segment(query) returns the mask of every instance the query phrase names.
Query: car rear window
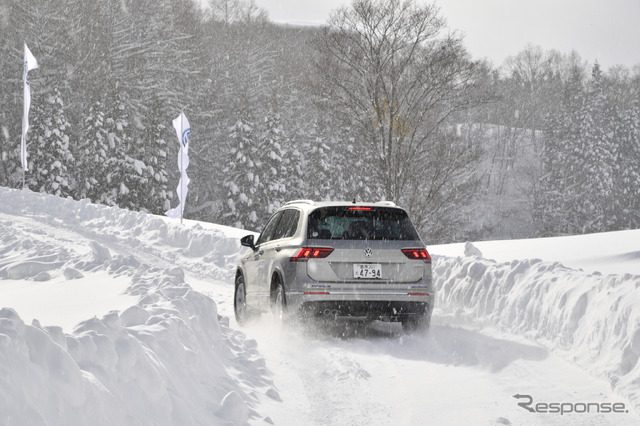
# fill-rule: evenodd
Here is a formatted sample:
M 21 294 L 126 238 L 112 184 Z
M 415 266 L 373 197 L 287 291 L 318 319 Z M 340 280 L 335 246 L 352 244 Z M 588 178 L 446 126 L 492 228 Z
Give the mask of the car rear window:
M 406 212 L 400 209 L 383 207 L 340 206 L 342 207 L 327 207 L 319 208 L 310 213 L 309 217 L 307 239 L 332 239 L 355 240 L 416 240 L 420 239 Z

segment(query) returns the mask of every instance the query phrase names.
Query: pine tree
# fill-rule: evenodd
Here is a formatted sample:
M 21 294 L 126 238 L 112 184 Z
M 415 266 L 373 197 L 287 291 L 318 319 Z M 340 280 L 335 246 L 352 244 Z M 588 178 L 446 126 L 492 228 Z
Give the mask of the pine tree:
M 581 147 L 582 170 L 576 170 L 581 176 L 580 184 L 581 200 L 577 206 L 579 221 L 582 225 L 581 233 L 600 232 L 610 230 L 615 222 L 615 213 L 612 209 L 613 201 L 615 168 L 617 162 L 614 139 L 615 131 L 615 116 L 607 104 L 607 100 L 603 85 L 603 77 L 598 62 L 593 68 L 589 91 L 582 116 L 581 131 Z
M 106 121 L 109 140 L 114 149 L 114 154 L 106 160 L 108 169 L 106 183 L 100 202 L 105 204 L 133 210 L 140 210 L 140 202 L 146 198 L 145 192 L 148 179 L 146 171 L 146 164 L 138 158 L 131 127 L 129 115 L 127 97 L 124 92 L 116 92 L 113 102 L 108 107 L 109 115 Z
M 17 187 L 22 178 L 20 167 L 19 146 L 21 130 L 21 112 L 22 98 L 15 95 L 21 92 L 22 80 L 22 68 L 18 65 L 22 64 L 22 53 L 18 35 L 15 30 L 14 18 L 17 0 L 1 1 L 0 8 L 0 74 L 2 78 L 2 84 L 0 84 L 0 186 Z
M 163 104 L 157 97 L 154 97 L 148 116 L 149 123 L 147 132 L 145 132 L 145 138 L 136 144 L 139 157 L 146 166 L 145 170 L 148 175 L 148 182 L 146 190 L 143 189 L 144 201 L 140 203 L 141 208 L 147 211 L 157 214 L 161 214 L 170 208 L 170 203 L 172 196 L 172 192 L 168 187 L 168 173 L 167 171 L 168 149 L 167 137 L 171 137 L 173 128 L 169 128 L 164 122 L 168 122 L 167 115 L 163 113 L 164 109 Z
M 632 108 L 623 115 L 618 153 L 618 168 L 615 187 L 616 188 L 615 197 L 617 220 L 616 229 L 640 229 L 640 112 L 640 91 L 636 91 L 636 98 Z
M 302 169 L 301 176 L 302 180 L 303 198 L 309 198 L 315 200 L 327 200 L 336 199 L 336 189 L 334 186 L 331 170 L 337 169 L 331 160 L 331 148 L 327 143 L 327 123 L 317 119 L 308 133 L 299 135 L 299 140 L 305 141 L 302 147 Z
M 576 216 L 577 205 L 580 201 L 582 187 L 579 181 L 583 173 L 583 152 L 581 133 L 581 114 L 584 108 L 585 98 L 582 72 L 575 66 L 572 73 L 563 90 L 563 100 L 561 109 L 556 113 L 547 115 L 545 121 L 544 144 L 542 155 L 542 174 L 537 191 L 534 196 L 534 205 L 533 218 L 540 236 L 550 236 L 562 234 L 570 234 L 579 232 L 580 220 Z
M 301 161 L 296 152 L 289 145 L 289 141 L 283 128 L 283 124 L 279 114 L 276 113 L 264 118 L 264 130 L 259 143 L 259 152 L 262 157 L 261 161 L 262 167 L 259 171 L 259 176 L 265 184 L 267 191 L 259 194 L 259 203 L 267 208 L 265 214 L 270 214 L 286 202 L 289 197 L 294 196 L 296 187 L 299 183 L 299 169 Z
M 144 181 L 143 173 L 146 166 L 131 156 L 132 138 L 130 134 L 130 127 L 124 94 L 120 93 L 108 92 L 104 101 L 98 101 L 93 104 L 85 121 L 85 131 L 83 139 L 79 145 L 79 173 L 78 182 L 79 196 L 88 198 L 97 203 L 127 208 L 136 209 L 140 182 Z
M 77 184 L 76 189 L 76 198 L 80 199 L 87 198 L 94 202 L 100 202 L 103 197 L 103 193 L 109 169 L 107 164 L 108 160 L 115 152 L 115 144 L 110 137 L 105 118 L 105 110 L 102 102 L 96 101 L 91 106 L 84 120 L 84 133 L 78 145 L 76 175 Z
M 563 108 L 557 115 L 548 117 L 543 156 L 543 173 L 535 203 L 534 219 L 541 235 L 574 234 L 612 230 L 618 220 L 615 199 L 615 191 L 618 159 L 616 141 L 618 124 L 617 111 L 610 104 L 603 86 L 603 75 L 597 62 L 593 67 L 591 79 L 586 90 L 581 89 L 581 78 L 576 69 L 566 87 Z
M 250 230 L 259 231 L 265 219 L 262 214 L 265 208 L 255 201 L 258 194 L 265 190 L 265 184 L 260 180 L 261 157 L 254 126 L 248 121 L 239 119 L 230 130 L 230 150 L 229 161 L 224 170 L 225 179 L 222 186 L 227 189 L 222 219 L 228 225 Z
M 66 118 L 59 92 L 56 88 L 52 94 L 39 96 L 31 118 L 32 124 L 30 133 L 29 158 L 28 186 L 33 190 L 64 197 L 72 195 L 72 178 L 68 168 L 74 164 L 74 158 L 70 151 L 69 135 L 70 125 Z

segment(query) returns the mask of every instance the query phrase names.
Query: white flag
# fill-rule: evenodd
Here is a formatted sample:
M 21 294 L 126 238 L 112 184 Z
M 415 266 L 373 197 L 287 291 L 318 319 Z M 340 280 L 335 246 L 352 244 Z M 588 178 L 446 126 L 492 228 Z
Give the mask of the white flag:
M 23 119 L 21 145 L 21 153 L 20 155 L 23 172 L 28 170 L 27 161 L 26 136 L 29 128 L 29 113 L 31 101 L 29 77 L 29 71 L 39 67 L 35 58 L 31 53 L 26 44 L 24 46 L 24 70 L 23 74 L 24 88 L 24 104 Z
M 190 181 L 186 173 L 186 170 L 189 164 L 189 158 L 188 153 L 190 134 L 190 125 L 186 116 L 182 113 L 177 118 L 172 121 L 180 144 L 180 149 L 178 157 L 178 166 L 181 173 L 181 177 L 177 188 L 177 192 L 180 203 L 177 207 L 169 210 L 164 214 L 171 218 L 182 218 L 186 201 L 188 190 L 188 185 Z

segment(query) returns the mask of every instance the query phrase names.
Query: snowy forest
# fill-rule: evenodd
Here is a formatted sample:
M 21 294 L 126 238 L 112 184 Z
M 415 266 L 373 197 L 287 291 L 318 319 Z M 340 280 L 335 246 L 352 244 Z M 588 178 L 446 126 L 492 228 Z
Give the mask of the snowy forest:
M 436 6 L 412 0 L 358 0 L 334 12 L 324 28 L 275 24 L 253 0 L 210 0 L 205 8 L 192 0 L 4 0 L 0 5 L 0 186 L 21 188 L 20 143 L 23 106 L 23 47 L 26 42 L 40 67 L 30 72 L 31 102 L 26 185 L 30 190 L 161 215 L 178 202 L 175 190 L 180 175 L 176 161 L 179 146 L 171 122 L 183 109 L 191 124 L 189 191 L 184 217 L 259 231 L 272 211 L 290 199 L 389 200 L 407 208 L 427 243 L 572 234 L 640 228 L 640 67 L 615 66 L 606 70 L 575 52 L 561 52 L 528 45 L 499 65 L 471 57 L 464 45 L 464 37 L 449 27 Z

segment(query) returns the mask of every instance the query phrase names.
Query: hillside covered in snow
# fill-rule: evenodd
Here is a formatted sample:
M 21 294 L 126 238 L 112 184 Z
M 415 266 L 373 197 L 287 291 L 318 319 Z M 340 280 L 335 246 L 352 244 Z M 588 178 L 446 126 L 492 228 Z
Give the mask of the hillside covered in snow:
M 432 328 L 427 336 L 411 336 L 388 324 L 379 323 L 352 335 L 327 329 L 312 333 L 294 328 L 278 329 L 265 317 L 257 326 L 240 329 L 233 318 L 232 285 L 234 266 L 242 250 L 238 240 L 246 231 L 200 222 L 177 220 L 24 191 L 0 188 L 0 424 L 44 425 L 123 424 L 411 424 L 428 419 L 437 424 L 638 424 L 640 416 L 640 230 L 575 237 L 430 246 L 438 294 Z M 521 406 L 530 396 L 535 413 Z

